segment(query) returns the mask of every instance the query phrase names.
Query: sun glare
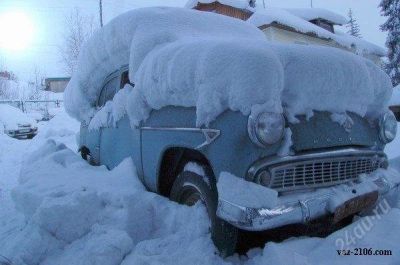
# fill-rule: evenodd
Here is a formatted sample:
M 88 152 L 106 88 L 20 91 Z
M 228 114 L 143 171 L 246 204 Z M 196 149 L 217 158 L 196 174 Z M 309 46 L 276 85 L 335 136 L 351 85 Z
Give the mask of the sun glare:
M 34 27 L 32 22 L 29 16 L 22 12 L 14 11 L 10 12 L 0 13 L 0 49 L 5 49 L 15 51 L 20 51 L 26 49 L 31 43 L 34 33 Z

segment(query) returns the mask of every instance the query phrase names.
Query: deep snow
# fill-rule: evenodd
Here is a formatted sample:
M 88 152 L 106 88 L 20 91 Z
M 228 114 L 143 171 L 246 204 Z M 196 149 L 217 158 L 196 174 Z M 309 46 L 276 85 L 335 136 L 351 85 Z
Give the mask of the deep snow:
M 236 255 L 224 260 L 218 256 L 210 238 L 205 210 L 199 205 L 192 208 L 179 205 L 155 194 L 147 192 L 137 178 L 134 165 L 130 159 L 125 159 L 115 170 L 109 171 L 103 167 L 89 166 L 76 152 L 76 134 L 80 125 L 70 118 L 64 112 L 60 112 L 48 123 L 39 123 L 39 135 L 31 141 L 19 141 L 0 135 L 0 185 L 1 190 L 0 203 L 0 254 L 12 260 L 14 265 L 37 264 L 60 265 L 83 264 L 110 265 L 119 264 L 127 265 L 134 264 L 268 264 L 280 265 L 295 264 L 301 265 L 320 264 L 396 264 L 400 262 L 400 255 L 397 250 L 400 236 L 400 209 L 389 210 L 386 204 L 378 208 L 385 213 L 374 217 L 365 217 L 348 227 L 333 234 L 326 238 L 293 238 L 281 243 L 268 243 L 264 249 L 253 249 L 248 253 L 248 257 Z M 348 248 L 362 247 L 393 250 L 393 256 L 339 256 L 337 252 L 343 243 Z M 389 176 L 399 172 L 391 170 L 384 173 Z M 348 246 L 341 241 L 355 241 Z M 17 179 L 22 165 L 18 183 Z
M 95 129 L 105 122 L 114 123 L 127 112 L 132 125 L 137 125 L 141 120 L 146 120 L 152 110 L 171 105 L 188 107 L 195 106 L 197 114 L 196 126 L 207 125 L 225 110 L 239 111 L 248 116 L 252 109 L 262 107 L 264 111 L 282 113 L 283 107 L 290 121 L 295 121 L 295 115 L 304 114 L 309 115 L 313 110 L 326 111 L 339 114 L 351 111 L 363 116 L 375 118 L 384 111 L 393 89 L 388 76 L 372 62 L 359 56 L 338 49 L 325 47 L 281 44 L 268 42 L 261 31 L 248 23 L 235 19 L 210 13 L 176 8 L 145 8 L 127 12 L 112 21 L 94 35 L 83 48 L 79 59 L 78 68 L 67 88 L 65 95 L 65 106 L 69 113 L 79 120 L 87 120 L 96 114 L 91 128 Z M 103 110 L 95 114 L 95 105 L 105 77 L 129 62 L 129 78 L 136 86 L 130 92 L 119 90 L 126 106 L 115 113 L 116 106 L 106 105 Z

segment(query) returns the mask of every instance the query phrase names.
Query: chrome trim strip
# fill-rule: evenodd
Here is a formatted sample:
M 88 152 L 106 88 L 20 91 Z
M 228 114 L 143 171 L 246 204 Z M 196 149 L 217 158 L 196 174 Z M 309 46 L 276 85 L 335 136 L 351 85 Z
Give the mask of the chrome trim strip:
M 159 131 L 181 131 L 188 132 L 203 133 L 204 137 L 205 137 L 205 141 L 196 147 L 194 148 L 196 149 L 200 149 L 214 142 L 221 134 L 220 130 L 216 129 L 195 128 L 179 127 L 141 127 L 138 129 L 142 130 Z

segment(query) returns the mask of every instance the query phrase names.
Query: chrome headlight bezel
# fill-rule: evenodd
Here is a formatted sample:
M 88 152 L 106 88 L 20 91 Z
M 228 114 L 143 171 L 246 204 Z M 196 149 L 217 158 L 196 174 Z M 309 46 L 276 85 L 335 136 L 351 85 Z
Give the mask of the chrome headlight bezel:
M 388 143 L 392 142 L 395 138 L 397 133 L 397 121 L 395 116 L 392 111 L 387 111 L 380 119 L 379 123 L 380 133 L 379 131 L 380 138 L 384 143 Z
M 256 116 L 250 115 L 248 121 L 248 133 L 249 137 L 253 143 L 260 147 L 266 147 L 277 143 L 281 141 L 284 135 L 285 127 L 286 123 L 283 114 L 274 113 L 268 112 L 260 112 Z M 271 127 L 271 121 L 275 124 L 272 124 L 274 128 Z

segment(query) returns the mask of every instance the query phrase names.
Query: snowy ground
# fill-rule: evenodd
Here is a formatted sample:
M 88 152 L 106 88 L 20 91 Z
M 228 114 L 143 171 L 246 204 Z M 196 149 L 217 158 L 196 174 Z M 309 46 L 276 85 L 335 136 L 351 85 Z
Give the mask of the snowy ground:
M 0 264 L 8 258 L 14 264 L 42 264 L 51 265 L 94 264 L 98 265 L 163 264 L 293 264 L 301 265 L 320 264 L 400 264 L 400 254 L 398 247 L 400 240 L 400 208 L 389 209 L 387 204 L 379 205 L 380 215 L 362 218 L 347 228 L 337 232 L 324 239 L 318 238 L 293 238 L 281 243 L 268 243 L 264 249 L 253 249 L 245 256 L 236 256 L 223 260 L 216 254 L 208 230 L 205 210 L 200 206 L 190 208 L 178 205 L 162 197 L 146 191 L 136 177 L 135 167 L 130 159 L 124 160 L 115 170 L 109 171 L 102 167 L 93 167 L 84 162 L 76 152 L 76 133 L 79 129 L 79 125 L 61 110 L 49 123 L 39 123 L 39 134 L 31 141 L 18 141 L 0 134 Z M 342 248 L 353 249 L 357 247 L 378 250 L 392 250 L 392 256 L 340 256 L 336 251 Z M 393 170 L 388 170 L 385 174 L 398 174 Z

